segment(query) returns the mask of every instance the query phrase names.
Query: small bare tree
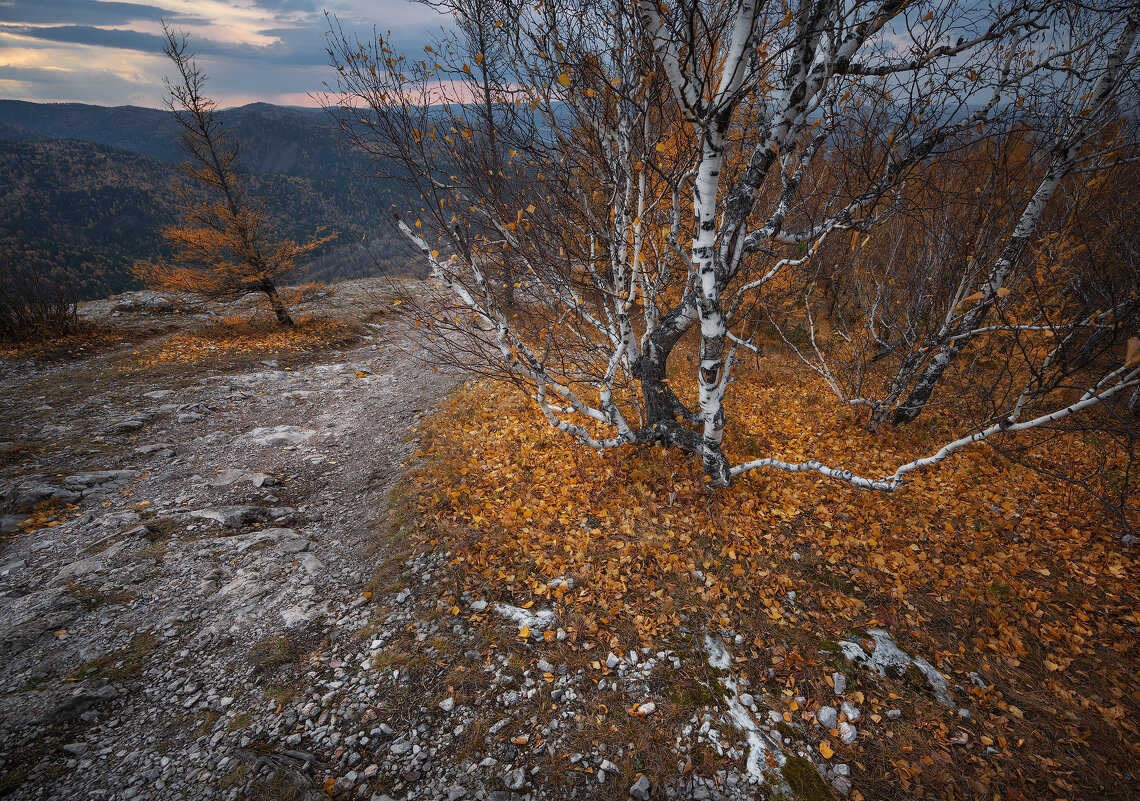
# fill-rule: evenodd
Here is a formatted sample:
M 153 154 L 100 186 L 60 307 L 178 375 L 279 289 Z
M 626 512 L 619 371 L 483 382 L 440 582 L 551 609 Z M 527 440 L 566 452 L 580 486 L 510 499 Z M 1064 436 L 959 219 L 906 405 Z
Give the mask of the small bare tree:
M 254 293 L 264 294 L 280 325 L 290 326 L 294 324 L 277 285 L 295 272 L 298 257 L 335 237 L 335 233 L 325 234 L 304 244 L 271 238 L 265 214 L 248 193 L 239 171 L 237 142 L 216 116 L 216 103 L 204 94 L 205 77 L 189 51 L 186 39 L 164 26 L 166 37 L 165 54 L 176 64 L 178 82 L 166 81 L 170 96 L 167 102 L 181 130 L 181 141 L 188 160 L 179 167 L 192 184 L 174 187 L 182 207 L 183 223 L 164 227 L 161 232 L 174 254 L 170 262 L 158 259 L 137 262 L 131 272 L 151 286 L 167 291 L 190 292 L 207 299 L 230 300 Z

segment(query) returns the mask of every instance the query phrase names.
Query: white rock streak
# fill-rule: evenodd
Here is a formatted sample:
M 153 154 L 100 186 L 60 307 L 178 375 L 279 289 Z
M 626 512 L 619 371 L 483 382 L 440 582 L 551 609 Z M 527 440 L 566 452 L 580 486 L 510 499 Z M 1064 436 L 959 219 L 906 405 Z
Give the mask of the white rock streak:
M 716 636 L 709 634 L 704 640 L 710 666 L 727 673 L 718 680 L 726 691 L 725 700 L 729 714 L 735 726 L 745 734 L 750 749 L 747 761 L 747 773 L 761 781 L 772 784 L 776 775 L 771 766 L 782 767 L 787 760 L 781 748 L 770 740 L 767 734 L 759 727 L 749 710 L 740 702 L 737 681 L 731 674 L 731 656 L 723 642 Z M 780 779 L 778 786 L 788 789 Z
M 526 625 L 531 631 L 542 632 L 554 627 L 557 623 L 557 617 L 553 610 L 546 609 L 530 610 L 504 603 L 495 603 L 492 608 L 499 614 L 517 623 L 520 629 Z
M 934 693 L 936 701 L 952 709 L 956 706 L 948 690 L 947 678 L 925 660 L 919 657 L 911 657 L 899 649 L 889 632 L 874 627 L 867 632 L 876 645 L 873 653 L 868 654 L 859 643 L 852 641 L 841 641 L 839 645 L 847 659 L 861 664 L 883 676 L 899 677 L 907 668 L 912 665 L 924 675 Z

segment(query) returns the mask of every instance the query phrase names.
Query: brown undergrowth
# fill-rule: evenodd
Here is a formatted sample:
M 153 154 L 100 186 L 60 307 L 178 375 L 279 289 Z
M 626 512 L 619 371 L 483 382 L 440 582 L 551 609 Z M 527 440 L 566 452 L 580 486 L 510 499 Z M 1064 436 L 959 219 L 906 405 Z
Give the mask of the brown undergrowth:
M 347 345 L 358 340 L 360 328 L 356 325 L 323 317 L 307 316 L 298 319 L 295 327 L 283 328 L 266 316 L 259 315 L 251 318 L 243 316 L 223 318 L 213 323 L 165 337 L 152 347 L 131 352 L 132 359 L 125 359 L 121 369 L 129 371 L 152 371 L 175 365 L 208 362 L 212 368 L 231 362 L 238 364 L 264 359 L 285 358 L 304 352 L 314 352 Z
M 729 629 L 745 639 L 734 650 L 735 670 L 767 689 L 768 702 L 806 732 L 815 749 L 853 765 L 854 798 L 1129 798 L 1133 794 L 1140 690 L 1135 558 L 1100 505 L 978 446 L 923 473 L 894 495 L 864 493 L 819 477 L 757 471 L 711 493 L 693 459 L 656 447 L 593 453 L 552 430 L 526 400 L 484 383 L 466 388 L 422 429 L 421 464 L 408 499 L 419 515 L 416 531 L 423 547 L 447 547 L 456 576 L 441 600 L 451 606 L 456 587 L 491 600 L 557 605 L 569 649 L 591 654 L 643 645 L 671 646 L 707 628 Z M 765 454 L 793 460 L 814 458 L 878 476 L 945 441 L 952 428 L 936 417 L 874 436 L 861 431 L 853 412 L 825 403 L 826 388 L 774 355 L 759 361 L 735 398 L 726 442 L 737 443 L 736 461 Z M 837 642 L 878 626 L 889 630 L 904 649 L 935 664 L 950 679 L 955 705 L 969 711 L 968 719 L 938 704 L 921 681 L 873 678 L 839 656 Z M 843 672 L 864 716 L 853 746 L 810 724 L 816 708 L 836 701 L 829 682 L 833 671 Z M 1088 456 L 1078 435 L 1050 440 L 1048 458 L 1077 463 Z M 548 581 L 573 576 L 575 589 L 547 589 Z M 896 707 L 904 714 L 896 722 L 885 714 Z

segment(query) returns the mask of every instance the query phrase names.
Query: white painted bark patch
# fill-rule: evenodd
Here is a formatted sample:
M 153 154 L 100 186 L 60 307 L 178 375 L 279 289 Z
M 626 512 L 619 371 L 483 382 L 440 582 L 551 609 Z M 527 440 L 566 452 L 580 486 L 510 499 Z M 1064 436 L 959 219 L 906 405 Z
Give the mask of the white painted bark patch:
M 557 617 L 553 610 L 548 609 L 530 610 L 504 603 L 495 603 L 492 608 L 495 612 L 517 623 L 520 629 L 525 625 L 532 631 L 542 632 L 552 628 L 557 624 Z
M 919 657 L 911 657 L 900 649 L 887 631 L 875 628 L 868 630 L 868 634 L 875 643 L 875 648 L 872 654 L 868 654 L 858 642 L 844 640 L 839 643 L 845 657 L 874 671 L 882 676 L 901 677 L 908 666 L 913 666 L 923 674 L 933 691 L 938 702 L 952 709 L 956 706 L 948 691 L 948 683 L 946 677 L 925 660 Z
M 772 767 L 773 762 L 777 769 L 785 764 L 786 758 L 781 748 L 770 740 L 767 734 L 759 727 L 749 711 L 739 700 L 737 680 L 730 673 L 718 679 L 725 691 L 725 700 L 729 714 L 735 726 L 745 734 L 749 747 L 746 773 L 758 780 L 790 790 Z M 731 671 L 731 656 L 723 642 L 716 636 L 708 634 L 704 640 L 710 666 L 718 670 Z

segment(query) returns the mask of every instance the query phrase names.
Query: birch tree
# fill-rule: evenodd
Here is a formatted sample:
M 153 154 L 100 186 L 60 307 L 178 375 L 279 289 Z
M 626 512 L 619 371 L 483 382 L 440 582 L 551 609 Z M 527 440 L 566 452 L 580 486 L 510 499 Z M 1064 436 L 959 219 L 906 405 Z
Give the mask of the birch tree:
M 765 3 L 547 2 L 536 4 L 499 0 L 490 28 L 509 67 L 488 78 L 462 36 L 431 43 L 420 56 L 397 55 L 384 37 L 361 41 L 332 26 L 328 46 L 337 77 L 328 101 L 350 140 L 391 164 L 418 200 L 396 222 L 451 299 L 446 308 L 420 307 L 420 319 L 431 331 L 449 327 L 468 355 L 527 391 L 552 426 L 596 449 L 660 443 L 694 454 L 715 486 L 758 467 L 817 473 L 868 489 L 892 491 L 913 471 L 996 435 L 1034 428 L 1095 406 L 1138 386 L 1140 367 L 1119 365 L 1063 405 L 1032 418 L 982 427 L 882 477 L 866 477 L 810 459 L 797 463 L 768 458 L 732 464 L 723 442 L 734 363 L 759 344 L 756 305 L 765 286 L 809 265 L 831 238 L 869 233 L 893 218 L 897 198 L 920 168 L 998 127 L 1056 59 L 1035 49 L 1067 12 L 1061 4 L 1020 2 L 994 9 L 954 2 Z M 1124 7 L 1090 13 L 1090 26 L 1117 43 L 1091 101 L 1105 111 L 1135 70 L 1134 12 Z M 526 302 L 516 311 L 502 307 L 488 278 L 510 264 Z M 493 97 L 495 142 L 470 120 L 479 97 Z M 1097 39 L 1090 35 L 1065 41 L 1072 63 L 1094 62 Z M 837 141 L 873 137 L 861 161 L 839 165 Z M 684 375 L 679 343 L 691 340 L 697 356 L 692 372 Z M 487 149 L 502 161 L 501 180 L 486 180 Z

